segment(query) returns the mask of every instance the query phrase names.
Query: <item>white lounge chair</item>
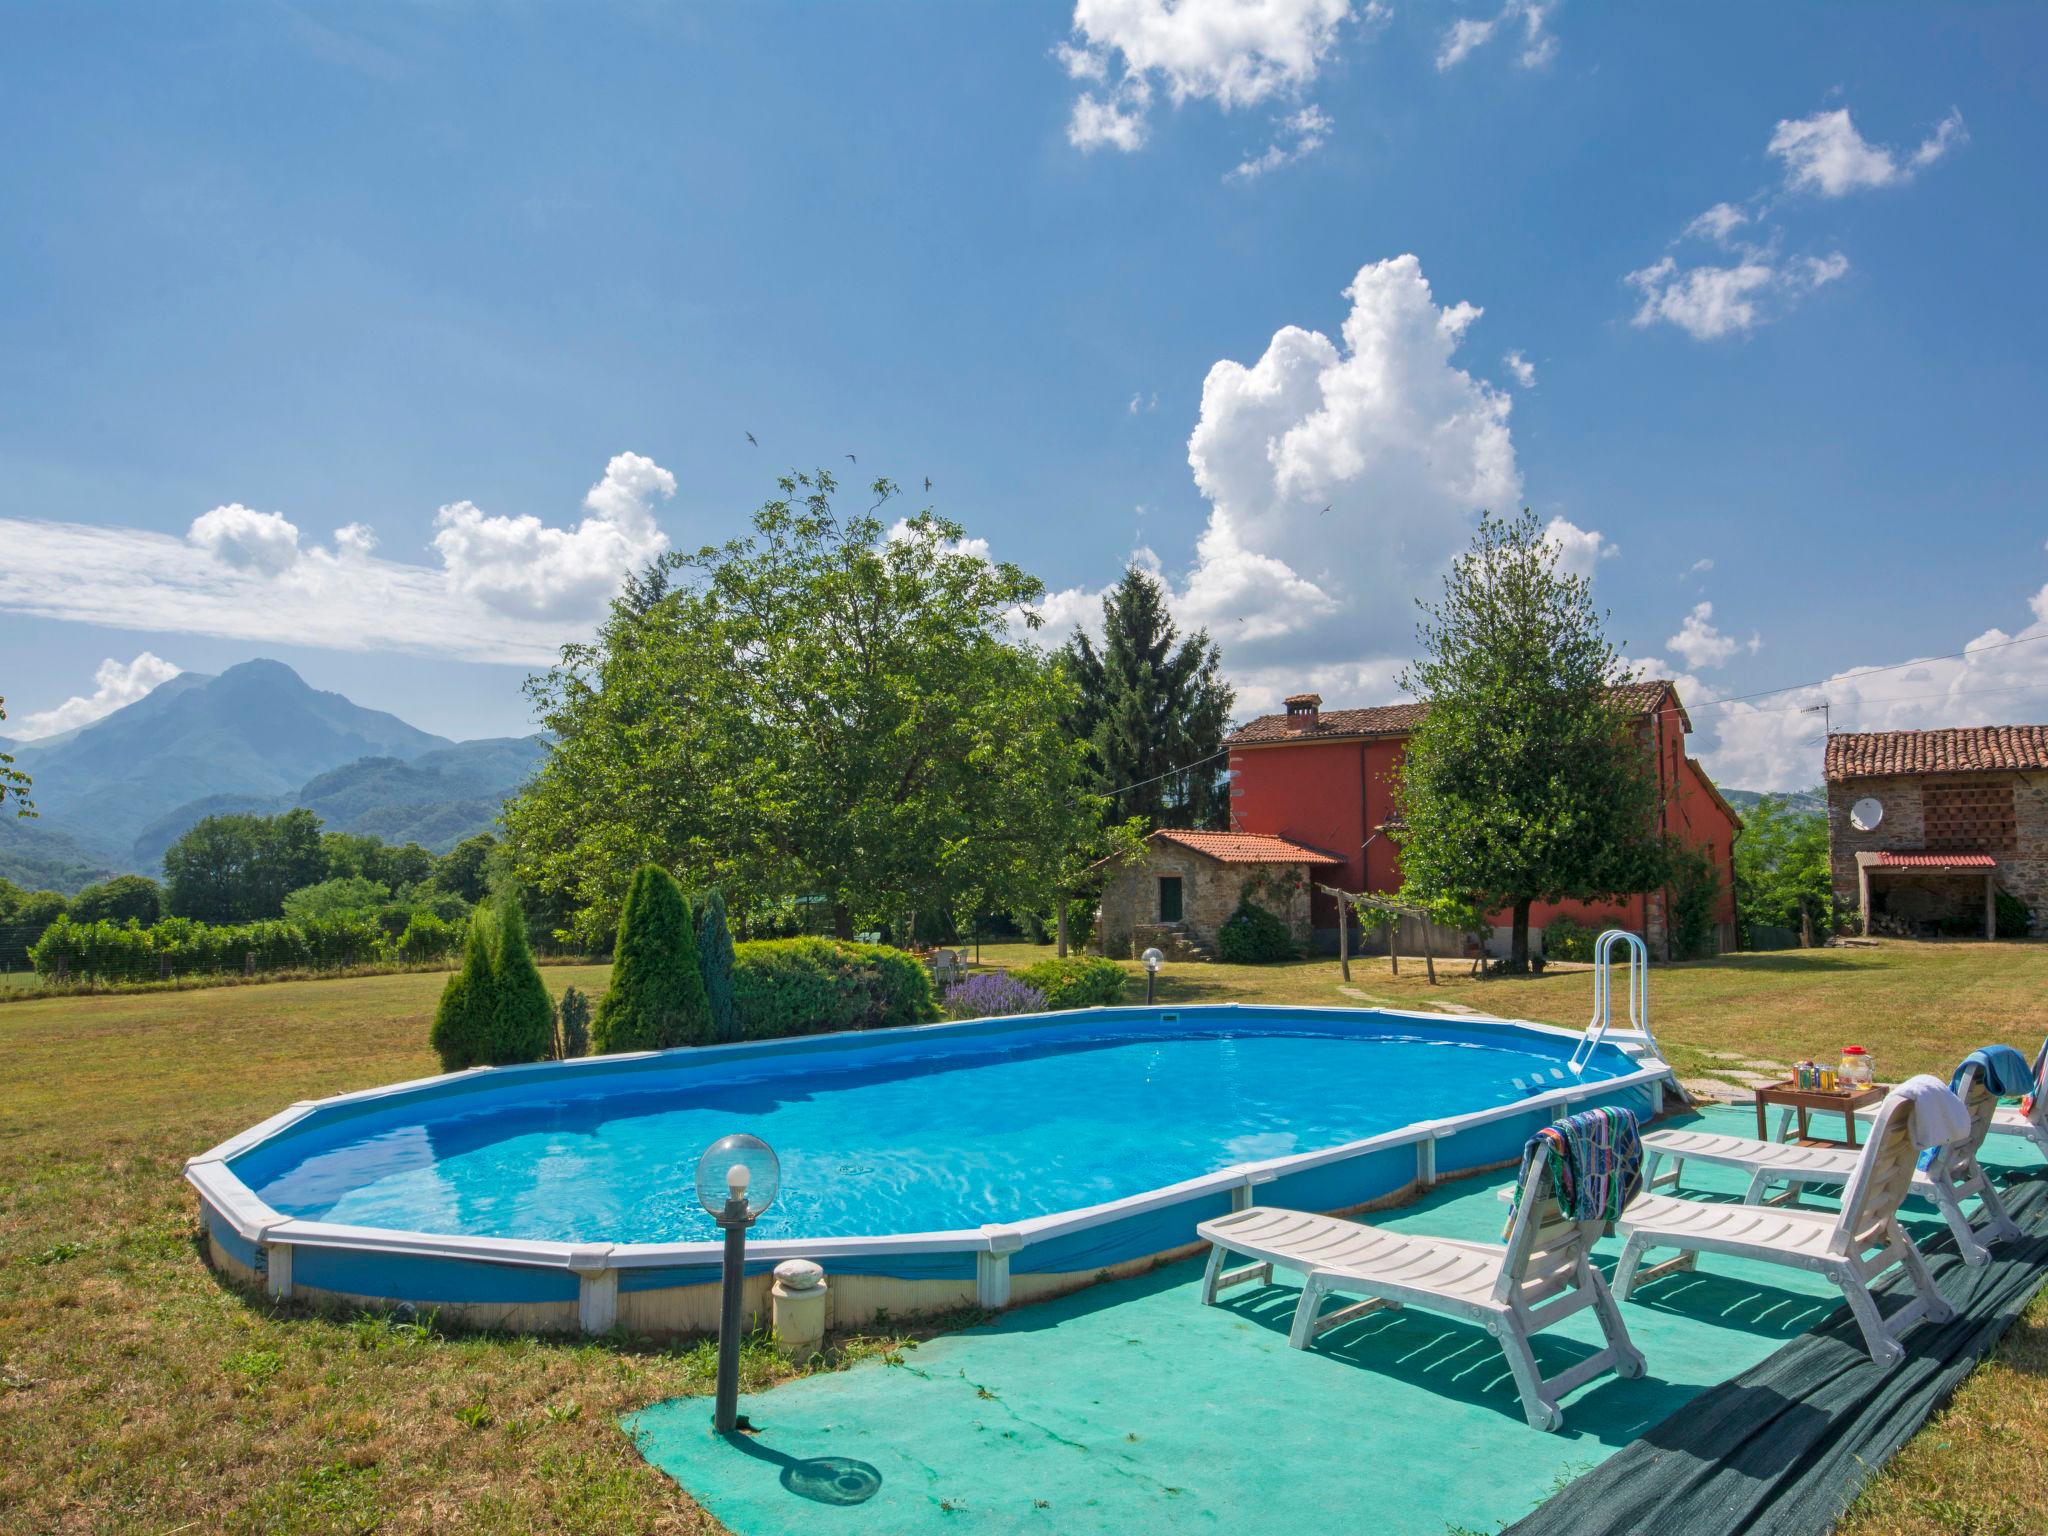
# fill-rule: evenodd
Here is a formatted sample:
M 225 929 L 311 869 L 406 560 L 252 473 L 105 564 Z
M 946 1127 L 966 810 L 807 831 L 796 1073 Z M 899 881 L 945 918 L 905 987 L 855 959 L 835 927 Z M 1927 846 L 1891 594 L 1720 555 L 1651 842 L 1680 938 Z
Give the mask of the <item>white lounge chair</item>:
M 2023 1111 L 2019 1106 L 2000 1106 L 1994 1114 L 1990 1129 L 1993 1134 L 2023 1137 L 2031 1142 L 2044 1156 L 2048 1156 L 2048 1040 L 2044 1043 L 2033 1063 L 2034 1086 L 2029 1107 Z
M 2021 1137 L 2031 1142 L 2044 1157 L 2048 1157 L 2048 1040 L 2044 1042 L 2032 1065 L 2033 1088 L 2030 1105 L 2025 1110 L 2016 1105 L 2000 1105 L 1994 1113 L 1990 1129 L 1991 1134 Z M 1867 1119 L 1874 1115 L 1876 1106 L 1856 1111 L 1859 1119 Z M 1780 1135 L 1784 1134 L 1785 1120 L 1781 1116 Z
M 1936 1289 L 1923 1258 L 1897 1220 L 1897 1209 L 1913 1182 L 1917 1152 L 1911 1131 L 1911 1101 L 1893 1095 L 1881 1105 L 1837 1212 L 1696 1201 L 1652 1193 L 1640 1194 L 1617 1223 L 1626 1241 L 1614 1281 L 1614 1293 L 1625 1300 L 1637 1286 L 1675 1271 L 1693 1269 L 1703 1251 L 1819 1272 L 1841 1288 L 1877 1366 L 1888 1371 L 1905 1356 L 1900 1336 L 1923 1318 L 1943 1323 L 1954 1311 Z M 1905 1268 L 1917 1295 L 1886 1320 L 1871 1294 L 1870 1283 L 1896 1265 Z M 1682 1250 L 1678 1257 L 1638 1271 L 1645 1252 L 1666 1247 Z
M 1727 1167 L 1750 1173 L 1746 1204 L 1796 1202 L 1805 1186 L 1847 1186 L 1860 1164 L 1860 1152 L 1846 1148 L 1818 1147 L 1680 1129 L 1644 1133 L 1645 1187 L 1653 1192 L 1677 1186 L 1687 1160 Z M 1970 1135 L 1939 1149 L 1929 1167 L 1914 1173 L 1910 1192 L 1935 1204 L 1946 1220 L 1965 1262 L 1976 1267 L 1989 1263 L 1992 1256 L 1987 1244 L 2024 1235 L 2007 1213 L 1997 1187 L 1981 1166 L 1978 1154 L 1999 1107 L 1998 1097 L 1985 1087 L 1975 1066 L 1964 1068 L 1960 1095 L 1970 1118 Z M 1972 1196 L 1978 1201 L 1979 1228 L 1961 1203 Z M 1766 1202 L 1765 1190 L 1782 1182 L 1786 1194 Z M 1659 1174 L 1658 1166 L 1668 1160 L 1670 1169 Z
M 1552 1432 L 1562 1426 L 1561 1396 L 1609 1370 L 1628 1379 L 1644 1374 L 1644 1358 L 1632 1345 L 1618 1306 L 1589 1254 L 1605 1223 L 1565 1220 L 1553 1195 L 1546 1156 L 1525 1156 L 1521 1198 L 1505 1246 L 1400 1233 L 1359 1222 L 1269 1207 L 1254 1207 L 1200 1224 L 1197 1234 L 1212 1244 L 1202 1290 L 1202 1302 L 1213 1305 L 1220 1290 L 1249 1281 L 1269 1283 L 1276 1267 L 1305 1275 L 1290 1337 L 1292 1346 L 1306 1349 L 1316 1335 L 1377 1310 L 1414 1306 L 1478 1322 L 1498 1339 L 1507 1357 L 1528 1421 L 1535 1428 Z M 1591 1306 L 1607 1343 L 1603 1350 L 1546 1380 L 1537 1367 L 1529 1336 Z M 1364 1294 L 1368 1299 L 1321 1316 L 1322 1302 L 1331 1293 Z M 1222 1265 L 1228 1253 L 1245 1254 L 1256 1262 L 1227 1272 Z

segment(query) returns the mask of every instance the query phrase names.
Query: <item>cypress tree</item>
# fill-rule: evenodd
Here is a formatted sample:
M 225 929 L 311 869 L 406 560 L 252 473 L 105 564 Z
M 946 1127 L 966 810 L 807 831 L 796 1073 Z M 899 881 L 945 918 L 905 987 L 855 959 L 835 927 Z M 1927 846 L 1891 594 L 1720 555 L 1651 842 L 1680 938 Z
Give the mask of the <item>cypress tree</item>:
M 457 1071 L 488 1062 L 497 1009 L 497 982 L 492 943 L 494 925 L 488 907 L 481 907 L 472 913 L 465 942 L 463 963 L 444 988 L 430 1033 L 430 1042 L 446 1071 Z
M 700 967 L 706 993 L 712 1042 L 723 1043 L 740 1039 L 741 1025 L 733 985 L 734 952 L 721 890 L 714 888 L 703 898 L 697 925 L 697 942 Z
M 552 1050 L 553 1006 L 527 940 L 524 916 L 517 899 L 508 893 L 495 902 L 496 938 L 493 955 L 495 988 L 489 1061 L 494 1065 L 545 1060 Z
M 658 865 L 645 864 L 635 873 L 621 913 L 610 984 L 594 1019 L 593 1046 L 600 1053 L 653 1049 L 702 1043 L 710 1038 L 709 1010 L 689 905 L 675 879 Z

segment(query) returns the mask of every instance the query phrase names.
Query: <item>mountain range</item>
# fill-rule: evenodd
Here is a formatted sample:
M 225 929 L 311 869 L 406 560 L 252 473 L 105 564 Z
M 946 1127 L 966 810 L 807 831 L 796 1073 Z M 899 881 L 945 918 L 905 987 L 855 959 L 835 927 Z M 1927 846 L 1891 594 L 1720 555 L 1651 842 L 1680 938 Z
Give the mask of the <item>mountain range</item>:
M 52 737 L 9 744 L 18 768 L 32 776 L 37 819 L 0 818 L 0 875 L 26 887 L 70 891 L 113 872 L 159 873 L 164 850 L 203 816 L 235 812 L 272 814 L 303 804 L 321 817 L 326 830 L 374 834 L 392 843 L 415 841 L 438 852 L 493 826 L 501 806 L 534 772 L 548 751 L 544 735 L 454 742 L 334 693 L 312 689 L 288 665 L 259 658 L 212 675 L 184 673 L 93 723 Z

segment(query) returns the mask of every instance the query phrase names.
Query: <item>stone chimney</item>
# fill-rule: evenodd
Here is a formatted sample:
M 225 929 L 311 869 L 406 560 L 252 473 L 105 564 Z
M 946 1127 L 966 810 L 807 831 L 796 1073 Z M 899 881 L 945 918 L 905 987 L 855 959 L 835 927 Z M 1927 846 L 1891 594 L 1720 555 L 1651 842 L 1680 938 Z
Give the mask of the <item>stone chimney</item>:
M 1285 701 L 1286 715 L 1286 730 L 1288 734 L 1302 734 L 1314 732 L 1318 727 L 1321 696 L 1315 693 L 1303 693 L 1287 697 Z

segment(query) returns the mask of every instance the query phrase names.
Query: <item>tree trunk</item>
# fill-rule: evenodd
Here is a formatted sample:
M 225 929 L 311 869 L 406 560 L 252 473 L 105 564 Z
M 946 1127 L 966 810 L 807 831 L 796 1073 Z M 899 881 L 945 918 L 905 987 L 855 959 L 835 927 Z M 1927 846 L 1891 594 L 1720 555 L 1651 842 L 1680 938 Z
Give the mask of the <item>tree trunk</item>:
M 1800 909 L 1800 944 L 1802 948 L 1814 948 L 1814 939 L 1811 912 L 1806 899 L 1802 896 L 1799 903 Z
M 1056 923 L 1057 956 L 1063 960 L 1068 954 L 1068 922 L 1066 897 L 1062 894 L 1058 900 Z
M 841 940 L 851 940 L 853 936 L 853 921 L 850 911 L 842 904 L 834 902 L 832 909 L 832 917 L 834 936 Z
M 1529 970 L 1529 921 L 1532 902 L 1528 898 L 1516 900 L 1513 907 L 1511 951 L 1508 968 L 1513 974 L 1527 974 Z

